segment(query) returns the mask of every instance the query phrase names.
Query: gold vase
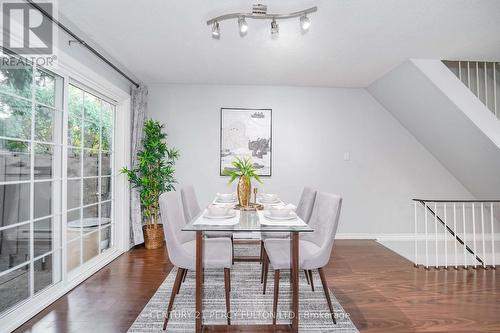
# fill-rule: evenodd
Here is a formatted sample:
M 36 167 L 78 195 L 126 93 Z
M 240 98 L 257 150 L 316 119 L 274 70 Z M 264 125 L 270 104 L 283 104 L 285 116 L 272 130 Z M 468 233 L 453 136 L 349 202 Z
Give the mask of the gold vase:
M 251 192 L 251 185 L 250 178 L 245 176 L 241 176 L 238 183 L 237 189 L 238 199 L 240 207 L 248 207 L 250 202 Z

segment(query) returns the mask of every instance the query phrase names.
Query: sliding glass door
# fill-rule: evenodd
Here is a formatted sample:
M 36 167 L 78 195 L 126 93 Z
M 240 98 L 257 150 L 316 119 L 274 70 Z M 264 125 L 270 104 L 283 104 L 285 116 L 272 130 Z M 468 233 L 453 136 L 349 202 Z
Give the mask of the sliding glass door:
M 27 63 L 15 63 L 15 58 L 2 54 L 0 57 L 11 61 L 12 66 L 1 66 L 0 71 L 0 313 L 22 301 L 32 297 L 47 287 L 61 280 L 61 220 L 61 196 L 62 176 L 61 159 L 63 120 L 63 78 L 50 72 Z
M 4 60 L 0 64 L 0 318 L 13 309 L 60 281 L 70 281 L 72 272 L 85 274 L 93 259 L 113 247 L 114 222 L 112 218 L 113 202 L 113 142 L 115 107 L 113 101 L 66 76 L 60 76 L 12 55 L 0 54 Z
M 102 252 L 111 247 L 113 230 L 112 215 L 112 150 L 114 115 L 115 107 L 103 98 L 92 92 L 74 84 L 69 84 L 68 114 L 67 183 L 67 271 L 73 270 Z

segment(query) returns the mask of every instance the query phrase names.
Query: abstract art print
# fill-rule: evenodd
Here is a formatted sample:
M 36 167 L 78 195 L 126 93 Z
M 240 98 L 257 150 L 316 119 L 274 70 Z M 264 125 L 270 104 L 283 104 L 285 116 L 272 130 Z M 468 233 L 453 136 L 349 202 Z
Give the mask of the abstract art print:
M 220 175 L 222 176 L 225 169 L 232 169 L 231 161 L 237 156 L 244 157 L 251 157 L 252 160 L 259 176 L 271 176 L 272 162 L 272 109 L 227 108 L 221 108 L 220 150 Z

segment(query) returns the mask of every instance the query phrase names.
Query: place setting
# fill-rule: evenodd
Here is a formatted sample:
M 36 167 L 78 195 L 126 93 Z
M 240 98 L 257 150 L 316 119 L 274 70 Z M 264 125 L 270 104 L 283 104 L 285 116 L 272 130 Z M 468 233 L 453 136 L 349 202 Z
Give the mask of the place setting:
M 193 224 L 200 224 L 223 225 L 233 225 L 239 223 L 239 219 L 237 219 L 237 211 L 233 209 L 233 207 L 225 205 L 218 205 L 212 204 L 207 206 L 205 210 L 201 213 L 201 218 L 197 219 Z
M 213 202 L 215 204 L 225 204 L 234 206 L 237 202 L 238 200 L 236 192 L 228 193 L 220 193 L 218 192 Z
M 260 221 L 261 225 L 274 226 L 281 226 L 288 225 L 286 226 L 299 225 L 306 225 L 302 220 L 298 218 L 297 214 L 295 211 L 297 206 L 290 204 L 278 206 L 271 207 L 259 213 L 264 217 Z

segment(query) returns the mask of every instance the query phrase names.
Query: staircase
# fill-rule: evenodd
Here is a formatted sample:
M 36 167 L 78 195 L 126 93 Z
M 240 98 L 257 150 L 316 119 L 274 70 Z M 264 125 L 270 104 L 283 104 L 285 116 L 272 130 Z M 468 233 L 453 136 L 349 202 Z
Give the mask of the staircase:
M 429 188 L 432 199 L 413 199 L 412 217 L 408 225 L 413 231 L 412 241 L 388 242 L 384 244 L 414 262 L 417 267 L 433 268 L 497 268 L 500 258 L 500 181 L 500 62 L 462 61 L 445 61 L 430 59 L 409 59 L 377 80 L 368 87 L 369 92 L 430 152 L 464 186 L 466 193 L 447 193 L 437 188 Z M 415 193 L 417 197 L 426 193 Z M 448 200 L 457 197 L 461 200 Z
M 500 232 L 499 228 L 500 200 L 439 200 L 413 199 L 414 207 L 414 231 L 415 235 L 414 248 L 414 262 L 416 267 L 435 268 L 461 267 L 466 268 L 496 268 L 500 261 Z M 495 62 L 463 61 L 451 61 L 443 60 L 443 64 L 478 98 L 495 117 L 500 118 L 500 64 Z M 491 177 L 500 178 L 500 171 Z

